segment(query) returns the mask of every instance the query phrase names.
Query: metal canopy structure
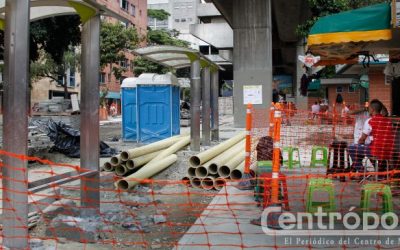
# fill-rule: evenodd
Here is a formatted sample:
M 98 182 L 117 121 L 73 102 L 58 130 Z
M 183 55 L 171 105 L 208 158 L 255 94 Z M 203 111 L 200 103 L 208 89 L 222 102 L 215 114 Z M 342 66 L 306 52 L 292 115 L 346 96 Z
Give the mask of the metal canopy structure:
M 119 15 L 115 12 L 110 10 L 105 6 L 100 4 L 93 0 L 30 0 L 30 21 L 34 21 L 50 17 L 65 15 L 79 14 L 81 17 L 83 23 L 89 20 L 92 15 L 99 14 L 108 16 L 113 17 L 122 21 L 128 21 L 127 19 Z M 0 0 L 0 23 L 2 23 L 4 28 L 5 14 L 5 10 L 6 0 Z
M 134 53 L 141 56 L 146 59 L 170 68 L 177 69 L 191 67 L 191 63 L 195 60 L 199 60 L 202 68 L 208 67 L 214 70 L 225 70 L 214 63 L 205 56 L 198 51 L 188 48 L 179 47 L 173 46 L 163 46 L 151 46 L 134 50 Z
M 134 50 L 134 53 L 148 60 L 162 65 L 169 68 L 176 69 L 191 67 L 191 82 L 190 86 L 191 92 L 191 149 L 195 151 L 200 151 L 200 112 L 202 109 L 202 123 L 203 137 L 202 139 L 203 145 L 210 145 L 210 139 L 219 140 L 219 114 L 218 110 L 219 76 L 219 70 L 225 70 L 213 62 L 198 51 L 192 49 L 173 46 L 148 46 L 150 47 L 141 48 Z M 203 76 L 201 79 L 201 69 L 203 69 Z
M 100 56 L 100 15 L 107 15 L 125 21 L 126 19 L 92 0 L 0 0 L 0 29 L 4 29 L 4 83 L 3 142 L 3 151 L 10 153 L 2 156 L 3 163 L 2 174 L 3 203 L 2 226 L 2 245 L 10 249 L 29 249 L 28 220 L 28 195 L 40 189 L 40 185 L 54 181 L 62 183 L 61 176 L 47 180 L 43 180 L 39 183 L 28 183 L 27 160 L 23 158 L 27 155 L 28 144 L 29 76 L 29 22 L 53 16 L 77 14 L 81 17 L 82 25 L 82 36 L 81 103 L 81 135 L 80 139 L 81 159 L 81 165 L 76 179 L 81 179 L 81 214 L 86 215 L 94 215 L 99 208 L 100 203 L 99 186 L 100 169 L 99 164 L 99 148 L 92 145 L 99 145 L 99 84 Z M 19 159 L 12 155 L 22 156 Z

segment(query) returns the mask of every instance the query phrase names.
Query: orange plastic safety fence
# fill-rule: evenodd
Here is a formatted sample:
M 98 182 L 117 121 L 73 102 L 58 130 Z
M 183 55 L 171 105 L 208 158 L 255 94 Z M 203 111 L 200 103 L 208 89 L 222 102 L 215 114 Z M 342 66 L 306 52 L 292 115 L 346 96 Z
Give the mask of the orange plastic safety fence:
M 29 238 L 23 239 L 37 245 L 31 248 L 54 249 L 318 249 L 322 248 L 335 249 L 365 248 L 370 249 L 400 249 L 398 217 L 400 205 L 399 192 L 400 172 L 398 163 L 399 153 L 398 120 L 391 120 L 394 143 L 390 159 L 378 159 L 371 156 L 362 159 L 362 167 L 351 169 L 352 162 L 350 149 L 353 143 L 360 121 L 365 123 L 365 116 L 333 117 L 330 113 L 314 117 L 308 112 L 282 110 L 282 125 L 280 133 L 280 143 L 283 158 L 279 182 L 279 205 L 287 212 L 284 218 L 269 212 L 278 205 L 271 202 L 271 174 L 267 165 L 263 172 L 258 168 L 257 151 L 268 150 L 268 142 L 262 147 L 257 147 L 262 138 L 269 135 L 269 110 L 252 109 L 252 168 L 255 173 L 252 190 L 241 190 L 236 187 L 237 182 L 228 180 L 221 191 L 202 190 L 188 186 L 188 182 L 179 180 L 184 176 L 175 175 L 169 180 L 156 178 L 145 180 L 128 193 L 115 189 L 114 183 L 118 178 L 112 173 L 101 172 L 99 190 L 100 200 L 100 206 L 82 207 L 81 202 L 81 193 L 90 187 L 81 187 L 80 180 L 91 180 L 88 176 L 77 178 L 70 175 L 68 183 L 55 181 L 48 189 L 33 193 L 32 189 L 26 194 L 30 200 L 15 206 L 28 206 L 28 225 L 24 225 L 18 216 L 2 217 L 3 222 L 15 218 L 14 228 L 29 228 Z M 73 165 L 53 162 L 33 157 L 22 156 L 0 151 L 0 155 L 41 164 L 27 170 L 17 166 L 1 166 L 11 171 L 27 171 L 29 182 L 35 183 L 39 180 L 70 172 L 84 174 L 85 170 Z M 283 148 L 298 155 L 292 158 L 293 166 L 289 167 L 288 157 Z M 307 213 L 318 209 L 322 207 L 322 219 Z M 183 159 L 178 167 L 188 168 L 187 159 Z M 267 226 L 276 225 L 275 220 L 281 223 L 279 231 Z M 374 224 L 377 215 L 380 224 L 374 229 Z M 17 190 L 6 190 L 2 186 L 2 192 L 13 193 Z M 387 133 L 387 128 L 378 125 L 382 130 L 381 134 Z M 336 216 L 332 225 L 330 219 L 332 214 Z M 371 216 L 363 220 L 367 210 Z M 11 215 L 15 208 L 8 208 Z M 9 181 L 17 181 L 4 176 Z M 380 138 L 373 138 L 375 143 Z

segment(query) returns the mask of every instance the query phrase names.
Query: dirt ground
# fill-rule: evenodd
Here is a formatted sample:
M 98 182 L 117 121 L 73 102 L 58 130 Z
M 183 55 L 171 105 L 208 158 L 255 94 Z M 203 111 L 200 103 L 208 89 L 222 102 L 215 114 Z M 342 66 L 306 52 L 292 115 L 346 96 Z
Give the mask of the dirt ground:
M 178 152 L 178 160 L 175 164 L 153 177 L 157 184 L 146 185 L 126 194 L 117 193 L 114 189 L 113 180 L 109 178 L 101 184 L 101 210 L 99 214 L 102 220 L 108 227 L 97 244 L 84 244 L 68 241 L 64 239 L 52 240 L 45 234 L 46 228 L 46 222 L 42 222 L 36 227 L 31 230 L 31 236 L 45 240 L 45 244 L 49 250 L 53 248 L 60 249 L 171 249 L 174 245 L 190 227 L 217 193 L 217 191 L 207 191 L 200 189 L 195 189 L 173 182 L 181 180 L 186 175 L 188 158 L 193 154 L 186 149 Z M 100 130 L 100 138 L 112 147 L 120 151 L 138 146 L 136 143 L 126 143 L 119 140 L 121 136 L 121 124 L 101 125 Z M 62 198 L 74 200 L 79 207 L 79 180 L 71 183 L 60 186 Z M 72 159 L 57 153 L 46 153 L 42 156 L 51 161 L 79 166 L 79 159 Z M 37 174 L 41 172 L 49 172 L 49 167 L 35 163 L 30 165 L 30 172 Z M 156 224 L 152 219 L 154 215 L 163 215 L 167 222 Z M 142 227 L 136 230 L 128 229 L 129 220 L 133 223 L 141 222 Z M 113 218 L 106 217 L 114 211 L 122 218 Z M 101 159 L 102 163 L 109 158 Z M 123 224 L 120 220 L 124 220 Z

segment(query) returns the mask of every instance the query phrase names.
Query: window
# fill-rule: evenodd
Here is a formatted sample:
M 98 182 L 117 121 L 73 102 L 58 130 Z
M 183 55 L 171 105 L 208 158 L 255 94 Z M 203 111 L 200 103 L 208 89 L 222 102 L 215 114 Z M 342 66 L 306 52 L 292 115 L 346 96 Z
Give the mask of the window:
M 125 68 L 129 67 L 129 60 L 127 59 L 123 59 L 125 60 L 120 61 L 120 66 L 123 68 Z
M 186 20 L 187 19 L 183 18 L 182 17 L 181 22 L 186 22 Z
M 338 86 L 336 89 L 336 92 L 339 93 L 343 93 L 343 87 L 342 86 Z
M 69 72 L 69 81 L 68 86 L 71 87 L 75 87 L 75 69 L 70 69 Z
M 110 81 L 111 83 L 112 77 L 111 73 L 109 73 L 107 79 L 109 83 Z
M 106 73 L 102 72 L 99 74 L 99 82 L 100 84 L 104 84 L 106 81 Z
M 132 16 L 136 16 L 136 6 L 132 4 L 131 3 L 130 13 Z
M 192 18 L 188 18 L 188 22 L 192 22 L 194 20 Z
M 129 9 L 129 4 L 128 0 L 120 0 L 120 8 L 126 11 L 130 10 Z
M 175 19 L 175 22 L 179 23 L 181 21 L 179 19 Z
M 355 89 L 350 85 L 348 88 L 348 92 L 350 93 L 354 93 L 355 91 Z

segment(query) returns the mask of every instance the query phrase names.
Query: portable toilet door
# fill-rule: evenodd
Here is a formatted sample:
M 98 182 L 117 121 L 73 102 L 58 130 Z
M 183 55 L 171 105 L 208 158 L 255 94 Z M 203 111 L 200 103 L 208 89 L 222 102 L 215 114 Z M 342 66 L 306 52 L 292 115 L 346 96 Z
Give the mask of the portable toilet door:
M 138 141 L 145 143 L 150 143 L 167 138 L 179 133 L 179 113 L 179 88 L 177 78 L 171 74 L 162 75 L 152 74 L 143 74 L 138 78 L 137 85 L 137 100 L 139 113 L 138 117 Z M 176 114 L 178 111 L 178 117 Z
M 127 78 L 122 81 L 121 89 L 122 95 L 121 93 L 122 103 L 121 102 L 122 110 L 122 137 L 123 141 L 137 141 L 138 137 L 137 132 L 137 93 L 136 82 L 137 78 Z

